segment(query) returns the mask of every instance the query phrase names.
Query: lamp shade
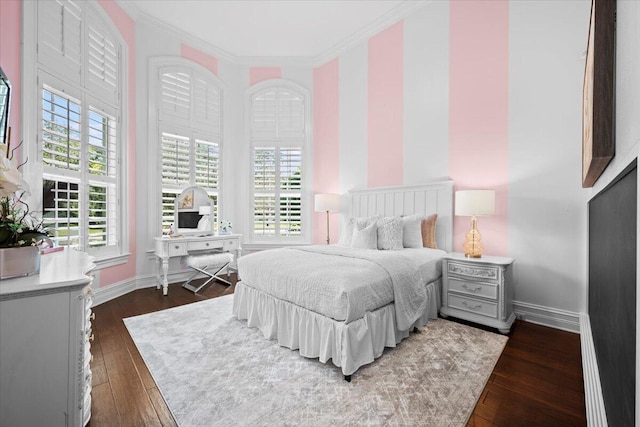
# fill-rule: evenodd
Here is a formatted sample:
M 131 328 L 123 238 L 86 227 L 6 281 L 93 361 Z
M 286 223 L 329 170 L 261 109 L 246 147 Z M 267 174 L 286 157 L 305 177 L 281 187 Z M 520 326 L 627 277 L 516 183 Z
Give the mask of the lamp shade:
M 204 205 L 199 207 L 199 215 L 210 215 L 211 213 L 211 206 L 209 205 Z
M 465 190 L 455 192 L 455 215 L 460 216 L 476 216 L 493 215 L 495 212 L 495 190 Z
M 340 210 L 340 194 L 316 194 L 314 198 L 315 211 L 331 211 L 335 212 Z

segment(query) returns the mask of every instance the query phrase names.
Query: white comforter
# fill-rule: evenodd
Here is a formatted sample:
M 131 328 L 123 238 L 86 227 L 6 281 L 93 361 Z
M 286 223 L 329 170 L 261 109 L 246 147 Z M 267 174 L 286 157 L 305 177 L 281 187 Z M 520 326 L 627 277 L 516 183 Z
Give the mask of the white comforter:
M 423 314 L 427 301 L 424 278 L 415 262 L 402 251 L 383 251 L 356 249 L 337 246 L 308 246 L 309 247 L 275 249 L 259 252 L 238 259 L 239 274 L 243 283 L 278 298 L 346 323 L 362 318 L 364 313 L 394 302 L 398 330 L 407 330 Z M 442 257 L 442 251 L 435 251 L 424 256 Z

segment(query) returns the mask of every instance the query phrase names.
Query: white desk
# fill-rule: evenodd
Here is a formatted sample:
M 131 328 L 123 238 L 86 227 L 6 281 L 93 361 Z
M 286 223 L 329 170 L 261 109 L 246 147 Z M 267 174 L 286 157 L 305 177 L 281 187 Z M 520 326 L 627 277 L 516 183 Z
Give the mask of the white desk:
M 236 261 L 240 254 L 240 240 L 242 235 L 238 234 L 230 234 L 226 235 L 187 236 L 181 237 L 155 237 L 155 249 L 154 253 L 157 258 L 157 290 L 162 286 L 164 295 L 168 295 L 168 281 L 167 277 L 168 271 L 169 259 L 175 257 L 180 257 L 189 255 L 190 253 L 212 251 L 235 252 Z

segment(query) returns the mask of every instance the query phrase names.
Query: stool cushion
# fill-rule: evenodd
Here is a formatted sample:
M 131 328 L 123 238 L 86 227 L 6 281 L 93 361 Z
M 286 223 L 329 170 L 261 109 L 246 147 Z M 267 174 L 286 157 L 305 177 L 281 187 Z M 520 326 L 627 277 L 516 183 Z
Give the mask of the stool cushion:
M 216 254 L 212 254 L 194 255 L 188 256 L 186 260 L 186 264 L 191 267 L 191 266 L 200 268 L 213 266 L 218 265 L 223 265 L 229 263 L 233 261 L 233 255 L 230 253 L 220 253 Z

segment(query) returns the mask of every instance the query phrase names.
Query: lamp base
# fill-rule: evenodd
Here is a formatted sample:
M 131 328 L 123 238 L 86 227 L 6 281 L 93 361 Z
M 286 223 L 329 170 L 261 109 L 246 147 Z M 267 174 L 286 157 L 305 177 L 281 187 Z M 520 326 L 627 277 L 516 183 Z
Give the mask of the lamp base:
M 471 220 L 471 226 L 470 230 L 466 234 L 466 240 L 463 246 L 463 250 L 465 257 L 470 258 L 481 258 L 483 251 L 483 246 L 481 242 L 481 235 L 477 229 L 477 220 L 474 215 Z

